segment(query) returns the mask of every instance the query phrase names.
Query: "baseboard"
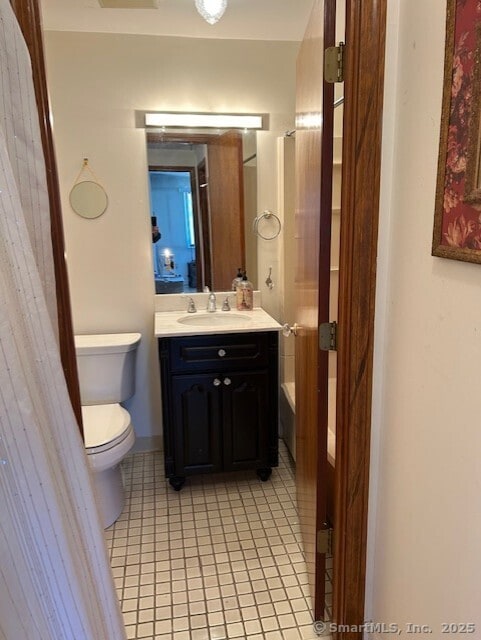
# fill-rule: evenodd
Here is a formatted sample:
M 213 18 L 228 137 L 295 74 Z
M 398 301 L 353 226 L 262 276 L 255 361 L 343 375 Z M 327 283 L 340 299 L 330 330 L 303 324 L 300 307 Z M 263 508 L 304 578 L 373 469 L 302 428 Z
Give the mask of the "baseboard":
M 131 453 L 138 453 L 156 451 L 163 451 L 163 441 L 162 436 L 152 436 L 150 437 L 137 437 L 133 449 L 132 447 Z

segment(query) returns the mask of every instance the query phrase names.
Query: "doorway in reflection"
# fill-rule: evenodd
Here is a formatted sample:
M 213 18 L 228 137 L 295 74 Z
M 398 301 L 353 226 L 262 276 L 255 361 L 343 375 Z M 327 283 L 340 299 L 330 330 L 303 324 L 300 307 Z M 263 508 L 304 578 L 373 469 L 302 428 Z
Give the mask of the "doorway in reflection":
M 196 265 L 196 248 L 199 244 L 198 216 L 196 211 L 198 198 L 195 172 L 191 167 L 149 167 L 149 177 L 152 227 L 158 227 L 159 235 L 153 237 L 153 265 L 156 293 L 170 293 L 193 292 L 198 291 L 198 283 Z

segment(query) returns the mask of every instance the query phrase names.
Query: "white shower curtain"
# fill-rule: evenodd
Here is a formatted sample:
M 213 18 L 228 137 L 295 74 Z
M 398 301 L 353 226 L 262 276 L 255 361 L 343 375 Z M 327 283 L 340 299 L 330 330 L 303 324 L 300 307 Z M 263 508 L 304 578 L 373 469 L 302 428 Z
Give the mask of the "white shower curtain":
M 0 0 L 0 448 L 0 640 L 123 640 L 125 634 L 89 475 L 85 453 L 70 403 L 60 361 L 57 339 L 55 287 L 50 236 L 49 212 L 44 163 L 28 53 L 8 0 Z

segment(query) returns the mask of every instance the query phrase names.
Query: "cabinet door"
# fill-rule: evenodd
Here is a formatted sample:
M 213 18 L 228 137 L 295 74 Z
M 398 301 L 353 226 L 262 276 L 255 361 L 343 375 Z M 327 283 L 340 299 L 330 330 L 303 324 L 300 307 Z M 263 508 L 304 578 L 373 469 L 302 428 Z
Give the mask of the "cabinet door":
M 172 423 L 174 450 L 175 474 L 179 476 L 201 473 L 213 472 L 222 470 L 222 429 L 221 406 L 222 385 L 221 377 L 214 374 L 177 376 L 172 376 Z
M 268 455 L 270 426 L 269 413 L 269 377 L 266 371 L 230 374 L 222 376 L 223 388 L 224 446 L 224 469 L 231 470 L 261 468 L 269 465 Z

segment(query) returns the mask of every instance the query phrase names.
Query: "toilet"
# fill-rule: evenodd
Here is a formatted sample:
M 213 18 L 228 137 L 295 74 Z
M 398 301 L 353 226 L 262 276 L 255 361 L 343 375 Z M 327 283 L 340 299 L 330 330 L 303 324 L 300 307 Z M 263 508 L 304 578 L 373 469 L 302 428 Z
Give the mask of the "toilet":
M 98 504 L 105 529 L 116 521 L 123 510 L 125 499 L 120 463 L 135 443 L 135 434 L 129 413 L 119 403 L 125 401 L 135 393 L 135 364 L 137 348 L 141 338 L 139 333 L 76 335 L 75 342 L 81 399 L 85 446 L 90 467 L 92 471 Z

